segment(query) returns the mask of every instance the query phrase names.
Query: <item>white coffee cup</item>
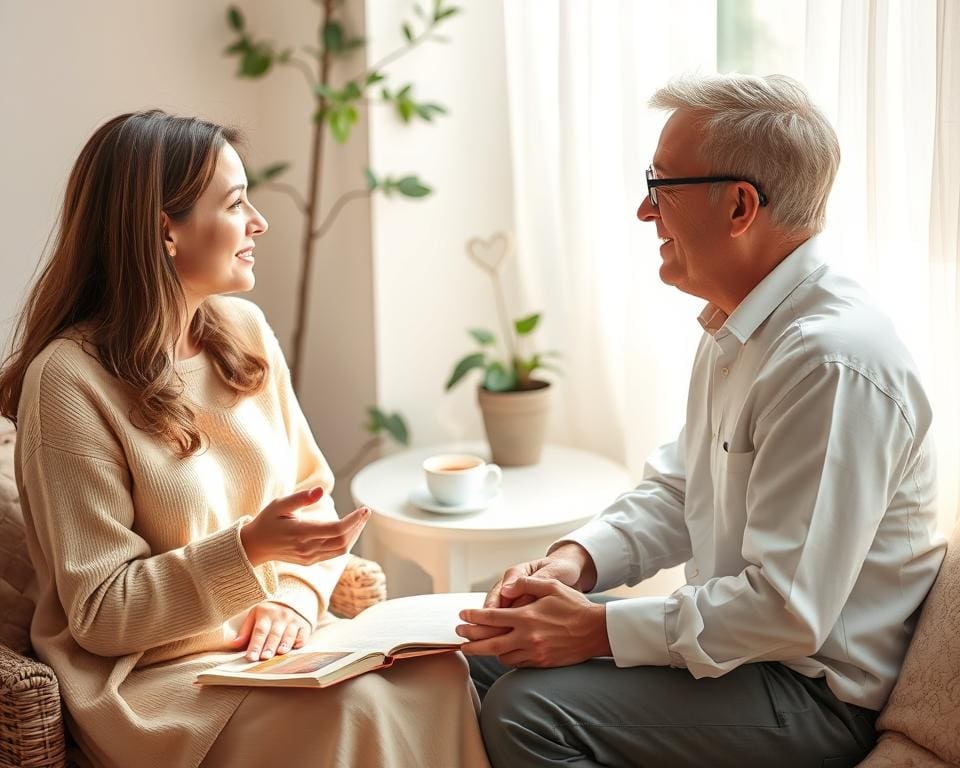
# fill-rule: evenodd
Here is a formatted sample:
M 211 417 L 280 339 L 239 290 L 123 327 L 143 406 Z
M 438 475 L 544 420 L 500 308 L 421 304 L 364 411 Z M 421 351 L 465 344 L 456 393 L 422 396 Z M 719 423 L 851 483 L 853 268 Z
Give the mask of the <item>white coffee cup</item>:
M 482 457 L 466 454 L 444 454 L 428 458 L 422 464 L 428 489 L 437 501 L 444 505 L 457 506 L 469 503 L 480 498 L 482 494 L 494 492 L 499 486 L 502 478 L 502 471 L 498 465 L 486 463 Z

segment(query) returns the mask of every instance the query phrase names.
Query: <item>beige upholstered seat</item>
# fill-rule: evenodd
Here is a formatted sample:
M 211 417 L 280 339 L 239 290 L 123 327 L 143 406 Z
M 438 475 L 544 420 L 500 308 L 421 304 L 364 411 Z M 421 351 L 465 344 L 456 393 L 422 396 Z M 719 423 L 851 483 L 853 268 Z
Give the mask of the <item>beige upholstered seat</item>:
M 38 768 L 85 764 L 76 748 L 67 750 L 57 677 L 51 668 L 30 657 L 29 627 L 34 605 L 28 592 L 33 570 L 26 552 L 24 525 L 14 478 L 13 460 L 14 433 L 0 434 L 0 768 L 27 766 Z M 379 564 L 352 555 L 331 599 L 331 610 L 341 616 L 352 617 L 370 605 L 386 598 L 386 581 Z
M 861 764 L 864 768 L 941 768 L 960 765 L 960 523 L 949 540 L 947 554 L 933 588 L 928 596 L 897 683 L 877 723 L 880 738 L 875 748 Z

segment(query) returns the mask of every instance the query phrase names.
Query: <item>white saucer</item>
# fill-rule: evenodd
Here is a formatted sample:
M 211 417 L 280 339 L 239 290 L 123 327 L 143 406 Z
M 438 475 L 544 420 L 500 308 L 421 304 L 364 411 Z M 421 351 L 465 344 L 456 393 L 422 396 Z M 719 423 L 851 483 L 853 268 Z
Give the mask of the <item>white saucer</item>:
M 464 514 L 483 510 L 490 506 L 500 495 L 500 489 L 486 490 L 476 499 L 464 504 L 456 505 L 442 504 L 435 499 L 425 486 L 420 486 L 412 491 L 409 496 L 409 501 L 420 509 L 441 514 Z

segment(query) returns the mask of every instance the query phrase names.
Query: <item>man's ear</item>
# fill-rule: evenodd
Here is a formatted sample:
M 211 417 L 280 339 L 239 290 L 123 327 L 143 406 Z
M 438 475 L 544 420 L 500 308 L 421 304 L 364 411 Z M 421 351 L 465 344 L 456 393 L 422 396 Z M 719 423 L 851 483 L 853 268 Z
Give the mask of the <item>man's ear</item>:
M 737 183 L 731 188 L 735 196 L 733 203 L 730 220 L 731 224 L 730 237 L 737 237 L 745 233 L 753 223 L 760 210 L 759 196 L 756 190 L 752 185 L 745 183 Z
M 175 257 L 176 253 L 176 238 L 173 232 L 172 225 L 172 220 L 166 212 L 161 211 L 161 228 L 164 247 L 170 257 Z

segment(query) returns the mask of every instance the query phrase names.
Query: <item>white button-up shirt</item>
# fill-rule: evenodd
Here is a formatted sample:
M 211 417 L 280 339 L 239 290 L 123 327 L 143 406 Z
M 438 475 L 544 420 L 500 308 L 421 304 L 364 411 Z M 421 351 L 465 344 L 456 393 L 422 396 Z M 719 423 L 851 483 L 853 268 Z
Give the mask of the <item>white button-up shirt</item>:
M 607 631 L 617 665 L 664 665 L 686 667 L 695 677 L 717 677 L 746 662 L 776 660 L 809 677 L 824 676 L 839 699 L 873 709 L 881 708 L 895 682 L 920 606 L 938 571 L 946 547 L 936 528 L 934 459 L 929 434 L 931 411 L 913 362 L 885 315 L 869 303 L 860 286 L 825 267 L 812 238 L 788 256 L 729 315 L 709 304 L 699 318 L 705 330 L 692 370 L 685 427 L 677 441 L 660 448 L 648 461 L 641 485 L 620 497 L 596 519 L 566 538 L 584 545 L 598 567 L 596 591 L 649 578 L 661 569 L 685 562 L 686 585 L 667 597 L 638 597 L 607 604 Z

